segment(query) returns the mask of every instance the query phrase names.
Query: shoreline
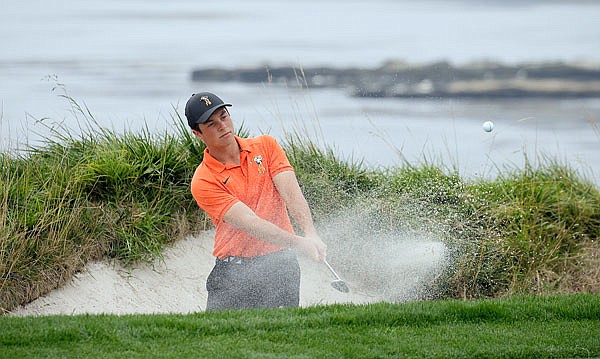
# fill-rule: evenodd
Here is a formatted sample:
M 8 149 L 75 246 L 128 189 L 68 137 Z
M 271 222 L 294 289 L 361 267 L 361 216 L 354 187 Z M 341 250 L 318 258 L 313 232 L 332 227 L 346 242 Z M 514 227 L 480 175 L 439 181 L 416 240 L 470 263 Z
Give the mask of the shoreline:
M 246 68 L 229 69 L 221 68 L 205 68 L 192 71 L 190 80 L 197 82 L 271 83 L 282 86 L 320 88 L 337 88 L 345 90 L 348 95 L 356 97 L 440 98 L 550 98 L 589 98 L 600 97 L 600 64 L 568 63 L 559 62 L 527 63 L 508 65 L 496 62 L 482 62 L 463 65 L 453 65 L 445 61 L 426 64 L 410 64 L 400 61 L 389 61 L 376 68 L 353 68 L 280 66 L 273 67 L 268 65 Z

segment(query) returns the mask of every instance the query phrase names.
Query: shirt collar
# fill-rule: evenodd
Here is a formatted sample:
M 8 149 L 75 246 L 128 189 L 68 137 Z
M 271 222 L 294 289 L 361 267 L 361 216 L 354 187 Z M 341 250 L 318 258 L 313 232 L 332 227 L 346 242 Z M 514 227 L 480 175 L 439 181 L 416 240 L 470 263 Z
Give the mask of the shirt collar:
M 233 166 L 230 164 L 224 164 L 215 159 L 209 152 L 208 147 L 204 151 L 203 163 L 210 168 L 219 173 L 224 171 L 224 170 L 232 168 L 238 166 Z M 241 152 L 246 152 L 250 153 L 251 152 L 249 143 L 249 139 L 239 137 L 237 136 L 233 136 L 237 142 Z
M 241 151 L 240 152 L 244 151 L 247 152 L 251 152 L 249 141 L 249 139 L 245 138 L 237 137 L 239 136 L 234 136 L 234 137 L 238 143 L 239 146 Z

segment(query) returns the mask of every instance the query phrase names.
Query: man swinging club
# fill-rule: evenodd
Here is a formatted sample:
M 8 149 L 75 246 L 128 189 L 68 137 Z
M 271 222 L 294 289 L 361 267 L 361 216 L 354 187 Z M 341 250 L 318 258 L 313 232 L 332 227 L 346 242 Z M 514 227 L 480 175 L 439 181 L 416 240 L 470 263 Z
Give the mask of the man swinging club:
M 191 191 L 199 207 L 208 214 L 216 228 L 213 254 L 216 258 L 216 263 L 207 279 L 206 287 L 208 292 L 207 310 L 255 308 L 294 307 L 299 306 L 300 269 L 296 256 L 296 252 L 318 261 L 325 261 L 326 247 L 316 232 L 309 207 L 301 191 L 294 172 L 283 150 L 273 137 L 265 135 L 246 139 L 234 135 L 234 128 L 227 107 L 231 105 L 210 92 L 193 94 L 186 104 L 185 115 L 194 135 L 207 144 L 203 160 L 194 173 L 191 183 Z M 289 215 L 302 231 L 302 236 L 295 234 Z

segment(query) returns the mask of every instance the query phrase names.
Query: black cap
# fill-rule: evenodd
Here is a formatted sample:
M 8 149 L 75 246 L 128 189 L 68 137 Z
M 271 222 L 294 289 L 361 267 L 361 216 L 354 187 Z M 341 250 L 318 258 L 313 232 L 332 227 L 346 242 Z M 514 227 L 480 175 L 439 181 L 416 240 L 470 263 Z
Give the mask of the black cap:
M 232 106 L 231 104 L 223 102 L 219 97 L 212 93 L 208 92 L 200 92 L 202 93 L 193 94 L 187 102 L 185 109 L 185 114 L 189 125 L 193 130 L 199 124 L 205 123 L 213 113 L 213 112 L 222 107 L 227 106 Z

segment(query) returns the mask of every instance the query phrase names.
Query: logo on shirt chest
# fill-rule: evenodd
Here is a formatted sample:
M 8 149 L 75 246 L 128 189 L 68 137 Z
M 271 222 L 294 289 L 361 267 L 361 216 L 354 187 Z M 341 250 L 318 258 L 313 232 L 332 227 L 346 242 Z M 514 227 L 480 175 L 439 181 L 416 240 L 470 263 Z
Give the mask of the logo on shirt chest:
M 263 164 L 263 160 L 261 155 L 259 155 L 255 157 L 254 156 L 253 160 L 258 166 L 258 172 L 259 174 L 263 174 L 267 171 L 266 170 Z

